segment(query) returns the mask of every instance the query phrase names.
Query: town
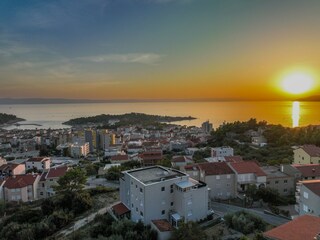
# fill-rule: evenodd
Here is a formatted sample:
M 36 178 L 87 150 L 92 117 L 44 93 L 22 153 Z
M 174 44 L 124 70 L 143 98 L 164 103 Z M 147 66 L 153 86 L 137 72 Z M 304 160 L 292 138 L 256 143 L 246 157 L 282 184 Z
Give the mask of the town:
M 42 212 L 35 212 L 34 215 L 52 216 L 55 229 L 33 229 L 29 239 L 42 239 L 49 236 L 60 239 L 81 239 L 81 234 L 90 234 L 86 237 L 110 236 L 124 234 L 121 239 L 137 239 L 133 236 L 125 236 L 126 232 L 116 233 L 102 229 L 100 221 L 120 222 L 130 220 L 148 227 L 147 239 L 286 239 L 319 239 L 320 225 L 320 147 L 310 143 L 292 146 L 286 161 L 280 161 L 271 165 L 256 158 L 250 159 L 234 152 L 239 152 L 236 146 L 248 145 L 254 152 L 272 145 L 267 129 L 271 126 L 251 119 L 247 122 L 233 124 L 237 126 L 246 126 L 243 130 L 245 137 L 236 134 L 227 123 L 215 130 L 209 121 L 203 123 L 201 127 L 190 127 L 171 124 L 155 125 L 133 125 L 113 127 L 107 129 L 90 125 L 77 125 L 67 129 L 1 130 L 0 137 L 0 176 L 1 226 L 0 237 L 4 239 L 21 239 L 28 226 L 20 226 L 18 218 L 27 213 L 31 219 L 35 218 L 30 210 L 25 213 L 28 206 L 41 206 Z M 234 143 L 227 146 L 212 146 L 220 143 L 221 137 L 217 133 L 227 127 L 230 131 L 225 133 Z M 101 194 L 99 204 L 94 202 L 93 196 Z M 94 231 L 80 231 L 93 225 Z M 10 230 L 14 221 L 17 226 L 15 231 Z M 108 216 L 106 220 L 99 220 L 99 215 Z M 116 122 L 110 120 L 109 125 L 113 126 Z M 33 220 L 38 224 L 44 219 L 38 220 Z M 100 225 L 95 228 L 96 220 Z M 100 208 L 93 208 L 96 203 Z M 48 208 L 52 208 L 47 214 Z

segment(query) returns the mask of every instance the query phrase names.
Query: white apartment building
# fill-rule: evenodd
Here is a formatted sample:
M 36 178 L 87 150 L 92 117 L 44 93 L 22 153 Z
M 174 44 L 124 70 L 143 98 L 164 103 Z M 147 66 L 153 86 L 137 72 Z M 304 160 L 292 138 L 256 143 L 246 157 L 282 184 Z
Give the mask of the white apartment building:
M 42 171 L 46 170 L 50 168 L 51 161 L 50 158 L 46 157 L 34 157 L 29 159 L 25 162 L 26 170 L 27 170 L 35 168 Z
M 222 146 L 223 147 L 219 147 L 213 148 L 211 150 L 211 157 L 216 158 L 214 157 L 219 157 L 234 156 L 234 149 L 230 147 Z
M 130 216 L 131 220 L 136 222 L 140 220 L 146 224 L 150 224 L 151 220 L 165 219 L 169 221 L 173 226 L 177 226 L 178 221 L 197 221 L 206 217 L 208 212 L 208 190 L 206 184 L 195 180 L 191 178 L 186 174 L 177 170 L 165 168 L 160 166 L 154 166 L 150 167 L 124 171 L 120 180 L 120 201 L 131 211 Z

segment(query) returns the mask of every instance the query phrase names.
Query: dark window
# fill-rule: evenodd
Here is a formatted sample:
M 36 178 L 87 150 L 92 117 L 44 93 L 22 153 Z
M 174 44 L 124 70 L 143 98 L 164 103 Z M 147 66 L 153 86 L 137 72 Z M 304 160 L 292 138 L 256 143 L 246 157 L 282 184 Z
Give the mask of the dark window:
M 285 180 L 284 179 L 284 183 L 287 183 L 289 181 Z
M 162 213 L 163 216 L 165 214 L 165 210 L 162 210 L 161 214 Z
M 140 215 L 143 216 L 143 212 L 141 211 L 140 210 Z
M 171 202 L 171 206 L 173 206 L 173 204 L 175 203 Z
M 165 191 L 165 187 L 161 187 L 161 191 Z
M 278 184 L 279 182 L 280 181 L 275 181 L 275 184 Z
M 143 189 L 141 187 L 140 190 L 141 194 L 143 191 Z

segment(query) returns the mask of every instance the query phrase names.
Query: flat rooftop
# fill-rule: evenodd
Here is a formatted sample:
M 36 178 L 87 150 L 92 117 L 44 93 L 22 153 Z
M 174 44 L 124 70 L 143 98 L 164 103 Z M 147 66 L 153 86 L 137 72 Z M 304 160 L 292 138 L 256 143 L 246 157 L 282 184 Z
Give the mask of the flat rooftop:
M 261 167 L 263 171 L 267 174 L 267 177 L 278 178 L 283 178 L 288 177 L 290 176 L 286 174 L 282 172 L 281 172 L 279 168 L 272 166 L 263 166 L 265 167 Z
M 127 173 L 128 174 L 145 184 L 150 184 L 167 180 L 177 178 L 188 175 L 177 170 L 172 169 L 168 169 L 160 166 L 153 166 L 151 167 L 143 168 L 132 170 L 126 171 Z

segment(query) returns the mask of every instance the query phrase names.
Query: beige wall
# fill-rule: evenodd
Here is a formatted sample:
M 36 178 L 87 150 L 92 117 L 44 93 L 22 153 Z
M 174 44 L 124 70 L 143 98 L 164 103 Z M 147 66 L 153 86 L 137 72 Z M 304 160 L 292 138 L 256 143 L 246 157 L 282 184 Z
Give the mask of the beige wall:
M 297 149 L 296 149 L 292 152 L 294 152 L 294 164 L 319 164 L 320 162 L 320 157 L 312 157 L 308 154 L 301 148 Z

